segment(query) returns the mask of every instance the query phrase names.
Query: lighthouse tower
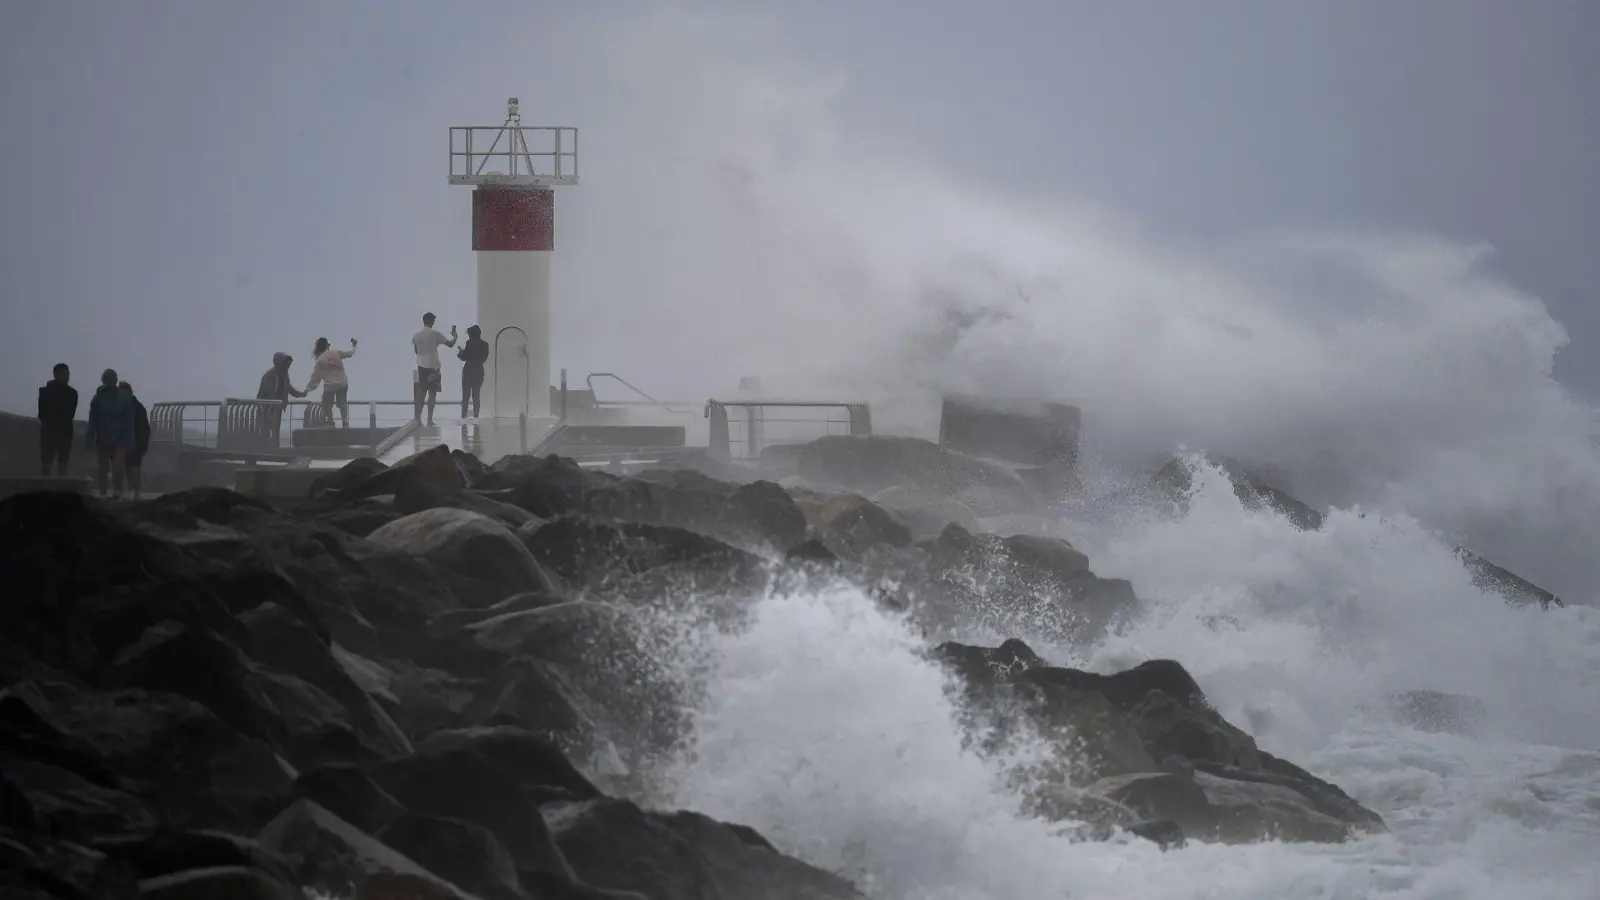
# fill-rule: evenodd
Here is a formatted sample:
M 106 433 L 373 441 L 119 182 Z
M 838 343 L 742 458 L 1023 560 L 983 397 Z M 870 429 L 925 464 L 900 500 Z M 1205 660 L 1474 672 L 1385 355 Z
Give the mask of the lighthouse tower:
M 510 98 L 504 125 L 450 127 L 450 184 L 474 186 L 472 212 L 472 247 L 477 257 L 477 323 L 492 352 L 485 368 L 483 403 L 485 416 L 542 418 L 550 415 L 550 361 L 551 260 L 555 244 L 554 187 L 578 184 L 577 128 L 522 125 L 518 98 Z

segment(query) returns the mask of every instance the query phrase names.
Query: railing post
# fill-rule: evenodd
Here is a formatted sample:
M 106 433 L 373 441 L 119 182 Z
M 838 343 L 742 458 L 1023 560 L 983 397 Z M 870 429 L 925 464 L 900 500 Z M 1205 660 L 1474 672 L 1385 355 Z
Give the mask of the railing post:
M 369 401 L 369 436 L 375 456 L 380 440 L 377 433 L 377 428 L 376 401 Z
M 528 449 L 527 436 L 527 419 L 528 417 L 526 412 L 519 413 L 520 452 L 525 455 Z
M 568 416 L 568 401 L 567 370 L 563 367 L 560 371 L 560 421 L 565 422 Z

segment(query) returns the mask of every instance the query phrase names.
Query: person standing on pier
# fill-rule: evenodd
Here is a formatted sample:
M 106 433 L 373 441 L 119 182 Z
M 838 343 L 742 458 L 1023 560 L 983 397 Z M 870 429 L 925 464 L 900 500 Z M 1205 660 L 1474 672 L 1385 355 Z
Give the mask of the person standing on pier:
M 134 417 L 134 440 L 127 456 L 127 483 L 134 499 L 139 499 L 142 489 L 142 461 L 148 450 L 150 439 L 150 426 L 147 409 L 137 397 L 131 384 L 123 380 L 118 387 L 132 398 Z
M 73 427 L 79 398 L 76 390 L 70 386 L 70 370 L 66 363 L 58 363 L 53 368 L 53 379 L 38 390 L 38 419 L 40 427 L 40 442 L 42 475 L 50 477 L 54 465 L 56 475 L 66 476 L 74 436 Z
M 321 403 L 327 421 L 331 426 L 333 410 L 336 405 L 342 418 L 342 427 L 349 428 L 348 395 L 348 380 L 344 362 L 355 354 L 358 342 L 355 338 L 350 338 L 350 350 L 332 348 L 326 337 L 318 337 L 314 347 L 314 359 L 311 377 L 306 389 L 307 394 L 320 383 L 324 387 Z
M 458 353 L 458 359 L 463 361 L 462 376 L 462 418 L 468 418 L 469 402 L 471 406 L 471 417 L 475 418 L 479 416 L 481 411 L 481 389 L 485 376 L 485 365 L 490 353 L 490 348 L 487 342 L 481 339 L 481 328 L 474 324 L 467 329 L 468 340 Z
M 97 487 L 101 498 L 107 497 L 107 480 L 110 475 L 112 497 L 119 499 L 123 491 L 128 455 L 135 442 L 135 417 L 133 396 L 119 387 L 117 371 L 108 368 L 103 372 L 100 385 L 91 401 L 86 439 L 89 448 L 95 451 L 97 458 Z
M 277 409 L 269 411 L 266 426 L 270 434 L 276 434 L 280 427 L 282 413 L 286 407 L 289 397 L 304 398 L 307 394 L 294 388 L 290 379 L 289 370 L 293 360 L 290 355 L 280 352 L 273 354 L 273 365 L 262 377 L 256 399 L 277 401 L 280 405 Z
M 417 368 L 414 383 L 414 419 L 420 423 L 425 400 L 428 414 L 427 424 L 433 426 L 437 394 L 442 386 L 442 367 L 439 355 L 439 347 L 454 347 L 457 339 L 456 327 L 452 326 L 448 339 L 432 327 L 437 317 L 429 311 L 423 315 L 423 328 L 412 337 Z

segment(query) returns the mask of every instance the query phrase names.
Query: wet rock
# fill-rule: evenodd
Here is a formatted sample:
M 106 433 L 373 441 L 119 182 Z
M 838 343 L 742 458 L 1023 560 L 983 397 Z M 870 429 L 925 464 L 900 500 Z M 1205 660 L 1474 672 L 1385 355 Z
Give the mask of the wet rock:
M 301 800 L 290 806 L 264 828 L 259 837 L 260 844 L 286 861 L 299 884 L 332 896 L 367 896 L 373 880 L 380 875 L 399 875 L 423 886 L 430 896 L 460 900 L 473 900 L 464 891 L 311 801 Z
M 580 515 L 560 517 L 523 532 L 523 540 L 536 559 L 570 584 L 621 598 L 630 598 L 646 604 L 660 604 L 667 593 L 682 599 L 704 594 L 725 594 L 758 589 L 765 581 L 764 565 L 758 557 L 696 532 L 674 527 L 610 522 Z
M 90 692 L 55 683 L 34 690 L 34 701 L 49 729 L 33 729 L 32 758 L 70 769 L 100 784 L 110 784 L 111 773 L 118 773 L 118 781 L 164 821 L 178 827 L 254 827 L 285 801 L 293 777 L 288 766 L 267 743 L 241 735 L 195 701 L 173 694 L 141 691 Z M 9 743 L 19 749 L 17 738 L 28 732 L 20 727 Z
M 1385 827 L 1380 816 L 1361 806 L 1336 786 L 1258 749 L 1252 738 L 1216 713 L 1193 678 L 1174 660 L 1153 660 L 1111 676 L 1045 664 L 1022 642 L 1012 640 L 995 649 L 942 644 L 933 653 L 961 678 L 968 707 L 967 727 L 984 738 L 983 750 L 996 752 L 1012 734 L 1043 737 L 1057 749 L 1056 762 L 1014 772 L 1011 780 L 1029 796 L 1033 812 L 1052 818 L 1068 817 L 1128 828 L 1134 823 L 1080 796 L 1053 787 L 1062 783 L 1086 785 L 1085 792 L 1123 806 L 1138 819 L 1166 819 L 1176 823 L 1184 834 L 1206 840 L 1241 842 L 1264 840 L 1337 841 Z
M 125 866 L 143 883 L 152 879 L 211 870 L 247 870 L 259 873 L 261 881 L 288 892 L 287 896 L 301 898 L 301 892 L 293 886 L 294 876 L 285 863 L 253 840 L 236 834 L 209 830 L 161 830 L 151 835 L 94 842 L 94 849 Z M 252 879 L 242 879 L 239 883 L 248 884 Z M 189 880 L 175 878 L 174 884 Z M 202 893 L 195 896 L 217 896 Z
M 309 490 L 309 497 L 316 498 L 328 493 L 341 494 L 350 488 L 367 481 L 376 475 L 388 469 L 388 466 L 375 458 L 368 457 L 354 459 L 337 470 L 314 480 Z
M 478 513 L 447 507 L 442 507 L 411 514 L 382 527 L 369 536 L 368 540 L 380 547 L 425 559 L 434 567 L 453 576 L 459 584 L 460 594 L 476 605 L 491 605 L 515 594 L 534 591 L 555 595 L 559 589 L 514 532 L 504 525 Z
M 540 803 L 572 798 L 598 796 L 599 791 L 575 770 L 556 749 L 526 733 L 466 732 L 425 745 L 416 756 L 376 764 L 367 768 L 374 781 L 410 812 L 474 823 L 496 836 L 509 852 L 517 870 L 568 875 L 568 868 L 553 844 L 539 809 Z M 518 750 L 527 752 L 527 758 L 516 758 Z
M 1099 578 L 1089 568 L 1087 558 L 1064 540 L 1026 535 L 975 535 L 954 525 L 946 527 L 937 540 L 924 545 L 928 555 L 926 567 L 913 574 L 928 622 L 947 625 L 977 622 L 1000 632 L 1032 631 L 1061 642 L 1084 642 L 1097 638 L 1108 628 L 1138 611 L 1138 602 L 1128 581 Z
M 546 807 L 546 817 L 558 845 L 581 880 L 599 887 L 636 892 L 652 900 L 763 898 L 767 900 L 856 900 L 861 897 L 848 882 L 748 841 L 748 837 L 719 822 L 690 813 L 663 814 L 646 812 L 628 801 L 608 799 Z
M 485 900 L 523 900 L 519 876 L 508 852 L 488 829 L 469 821 L 406 812 L 386 826 L 377 836 L 386 844 L 456 885 Z
M 912 530 L 899 516 L 857 494 L 829 494 L 798 491 L 794 497 L 810 528 L 820 542 L 841 558 L 861 560 L 881 548 L 904 548 L 912 542 Z
M 211 631 L 167 620 L 152 627 L 112 663 L 116 686 L 177 693 L 219 713 L 225 722 L 243 734 L 265 742 L 290 761 L 301 766 L 317 762 L 385 755 L 394 746 L 385 738 L 376 747 L 365 743 L 348 713 L 337 701 L 303 679 L 267 671 Z
M 387 468 L 360 479 L 346 485 L 338 494 L 340 502 L 350 502 L 376 496 L 397 494 L 408 485 L 452 491 L 467 488 L 467 478 L 461 466 L 453 456 L 448 446 L 441 444 L 406 458 Z
M 951 523 L 970 532 L 980 531 L 981 527 L 977 517 L 972 510 L 953 497 L 902 485 L 898 485 L 877 492 L 870 497 L 873 503 L 896 514 L 911 530 L 913 538 L 926 539 L 937 537 Z
M 300 900 L 304 894 L 258 869 L 238 866 L 189 870 L 140 881 L 137 894 L 145 900 L 215 900 L 226 897 L 232 900 Z

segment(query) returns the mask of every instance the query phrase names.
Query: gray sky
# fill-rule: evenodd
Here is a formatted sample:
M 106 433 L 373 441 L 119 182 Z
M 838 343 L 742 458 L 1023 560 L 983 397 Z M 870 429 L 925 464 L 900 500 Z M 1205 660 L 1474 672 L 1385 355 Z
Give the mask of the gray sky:
M 452 319 L 471 316 L 471 265 L 464 234 L 468 197 L 443 183 L 443 158 L 399 184 L 392 160 L 409 152 L 435 155 L 446 125 L 494 120 L 502 94 L 521 93 L 530 117 L 558 107 L 564 121 L 584 127 L 584 73 L 563 36 L 603 15 L 621 19 L 646 4 L 590 3 L 163 0 L 25 0 L 0 6 L 0 141 L 7 164 L 0 176 L 0 289 L 27 329 L 4 359 L 0 405 L 21 409 L 57 358 L 86 371 L 114 363 L 154 396 L 247 391 L 274 349 L 304 357 L 315 334 L 364 336 L 386 378 L 404 367 L 403 341 L 422 302 Z M 1599 256 L 1590 245 L 1600 228 L 1600 103 L 1591 95 L 1600 80 L 1600 6 L 1580 0 L 1408 0 L 1050 2 L 959 3 L 856 1 L 792 4 L 784 17 L 784 45 L 850 76 L 842 127 L 865 122 L 974 180 L 1029 193 L 1095 199 L 1174 239 L 1283 227 L 1413 229 L 1497 248 L 1490 266 L 1545 302 L 1572 337 L 1558 375 L 1590 395 L 1600 394 Z M 428 194 L 451 215 L 429 274 L 406 270 L 407 254 L 385 255 L 379 211 L 394 193 Z M 609 367 L 571 341 L 557 341 L 556 365 Z M 403 296 L 418 280 L 464 299 Z M 564 193 L 563 216 L 581 215 L 582 197 Z

